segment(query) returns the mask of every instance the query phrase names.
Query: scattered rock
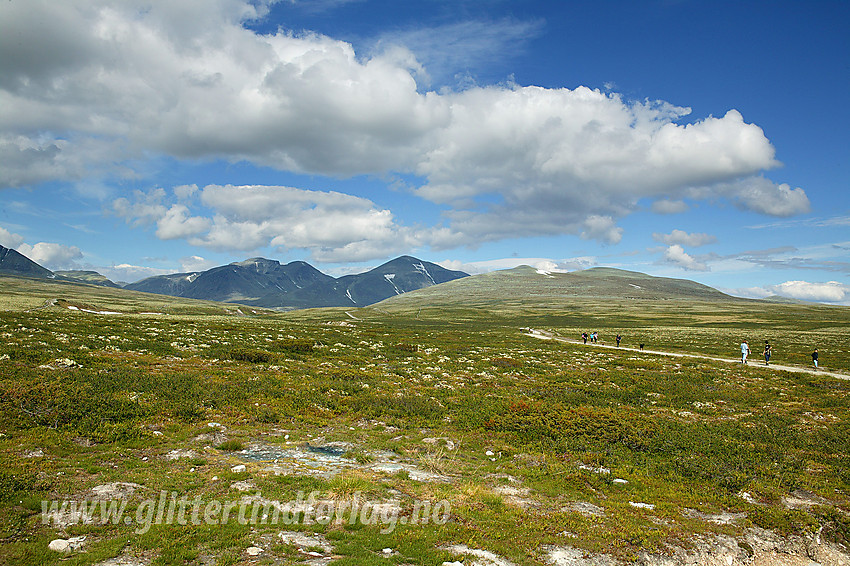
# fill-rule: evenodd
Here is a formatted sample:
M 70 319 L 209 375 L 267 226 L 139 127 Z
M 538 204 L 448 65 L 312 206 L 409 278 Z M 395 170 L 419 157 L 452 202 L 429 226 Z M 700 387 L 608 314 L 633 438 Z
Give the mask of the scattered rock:
M 264 549 L 254 546 L 252 546 L 247 548 L 245 552 L 250 556 L 259 556 L 263 551 L 264 553 Z
M 166 454 L 166 459 L 171 460 L 178 460 L 184 458 L 194 458 L 198 456 L 198 455 L 195 451 L 190 449 L 188 450 L 174 449 Z
M 616 566 L 620 563 L 607 554 L 592 555 L 582 550 L 567 546 L 565 547 L 545 547 L 546 552 L 545 559 L 546 563 L 555 566 Z
M 465 545 L 453 545 L 444 548 L 449 551 L 458 554 L 473 556 L 477 558 L 471 562 L 466 562 L 464 566 L 514 566 L 514 563 L 489 551 L 478 549 L 472 549 Z
M 67 539 L 55 539 L 48 544 L 48 549 L 56 552 L 69 553 L 73 551 L 80 550 L 83 546 L 87 536 L 83 535 L 83 536 L 74 537 Z
M 678 566 L 683 564 L 700 566 L 850 566 L 850 555 L 835 545 L 823 541 L 816 535 L 799 536 L 791 535 L 784 537 L 760 528 L 752 528 L 747 530 L 740 541 L 725 535 L 695 535 L 690 539 L 688 548 L 671 547 L 663 554 L 641 555 L 636 563 L 642 566 Z
M 746 492 L 740 492 L 738 495 L 739 497 L 748 503 L 755 505 L 764 506 L 764 504 L 753 497 L 750 493 Z
M 815 506 L 828 504 L 828 502 L 823 498 L 809 491 L 799 489 L 786 496 L 782 497 L 782 503 L 786 508 L 791 509 L 805 510 Z
M 235 465 L 231 468 L 231 472 L 236 473 L 242 473 L 247 471 L 247 467 L 243 464 L 238 464 L 240 465 Z
M 231 483 L 230 488 L 242 492 L 250 491 L 256 489 L 256 485 L 249 481 L 238 481 Z
M 277 534 L 282 543 L 297 547 L 303 551 L 307 548 L 316 548 L 320 549 L 325 553 L 333 553 L 333 548 L 327 540 L 322 534 L 309 534 L 298 532 L 284 531 Z
M 48 544 L 48 549 L 57 552 L 71 552 L 70 544 L 67 540 L 63 539 L 55 539 Z
M 656 506 L 654 504 L 650 504 L 641 502 L 637 502 L 629 501 L 629 505 L 633 507 L 643 509 L 654 510 Z
M 220 445 L 228 440 L 228 436 L 220 432 L 213 432 L 211 433 L 203 433 L 198 435 L 193 438 L 193 442 L 201 443 L 201 442 L 209 445 L 216 446 Z
M 576 466 L 582 470 L 587 471 L 598 474 L 605 475 L 610 474 L 611 470 L 607 468 L 603 467 L 597 467 L 588 465 L 586 464 L 580 463 Z
M 747 513 L 735 513 L 723 512 L 716 514 L 711 514 L 703 513 L 695 509 L 685 508 L 682 512 L 683 516 L 690 518 L 703 520 L 705 521 L 723 525 L 731 524 L 739 520 L 747 517 Z
M 381 463 L 372 465 L 370 469 L 374 471 L 390 474 L 395 474 L 401 472 L 407 472 L 408 476 L 411 480 L 422 482 L 444 482 L 448 483 L 452 480 L 447 476 L 419 469 L 409 464 L 387 462 L 389 463 Z
M 129 497 L 135 492 L 135 490 L 144 487 L 138 484 L 125 482 L 114 482 L 110 483 L 99 485 L 92 488 L 92 492 L 94 493 L 95 499 L 103 499 L 107 500 L 116 499 L 121 499 Z
M 35 449 L 33 450 L 29 450 L 23 453 L 22 457 L 25 458 L 40 458 L 44 457 L 44 453 L 43 450 L 39 449 Z

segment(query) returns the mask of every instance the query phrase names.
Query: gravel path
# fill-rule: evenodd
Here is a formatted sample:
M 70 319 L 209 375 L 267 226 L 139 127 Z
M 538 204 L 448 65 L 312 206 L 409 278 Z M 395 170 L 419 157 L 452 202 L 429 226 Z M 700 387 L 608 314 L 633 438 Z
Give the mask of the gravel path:
M 740 358 L 736 359 L 716 357 L 699 354 L 689 354 L 646 349 L 641 350 L 637 348 L 609 345 L 597 343 L 591 343 L 585 344 L 580 340 L 561 337 L 549 332 L 528 328 L 523 330 L 525 335 L 540 339 L 551 340 L 597 348 L 606 348 L 614 350 L 660 355 L 672 357 L 681 357 L 694 358 L 729 363 L 741 363 Z M 816 369 L 770 363 L 768 366 L 756 358 L 749 360 L 748 366 L 784 371 L 831 376 L 839 379 L 850 380 L 850 375 L 826 370 L 822 368 Z

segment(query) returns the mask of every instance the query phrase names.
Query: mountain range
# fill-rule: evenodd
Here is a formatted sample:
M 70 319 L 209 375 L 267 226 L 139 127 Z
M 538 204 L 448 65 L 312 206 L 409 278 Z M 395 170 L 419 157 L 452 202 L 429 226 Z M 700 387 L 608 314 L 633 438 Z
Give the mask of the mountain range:
M 323 273 L 306 262 L 296 261 L 286 264 L 273 260 L 257 257 L 199 272 L 181 273 L 150 277 L 131 284 L 123 285 L 124 289 L 179 297 L 245 304 L 255 306 L 279 309 L 345 306 L 357 307 L 374 304 L 390 297 L 468 276 L 465 272 L 448 270 L 438 265 L 409 256 L 401 256 L 367 272 L 335 278 Z M 95 271 L 66 271 L 52 272 L 14 250 L 0 246 L 0 274 L 5 274 L 79 282 L 115 288 L 122 287 Z
M 155 276 L 130 284 L 117 284 L 95 271 L 50 271 L 14 250 L 0 246 L 0 275 L 12 275 L 71 283 L 82 283 L 170 296 L 247 305 L 283 310 L 319 307 L 363 307 L 381 302 L 381 309 L 392 310 L 440 306 L 473 308 L 518 307 L 540 303 L 562 309 L 567 301 L 582 299 L 647 299 L 655 301 L 686 299 L 708 301 L 737 299 L 705 285 L 689 280 L 653 276 L 637 272 L 601 267 L 566 273 L 548 272 L 525 266 L 471 276 L 463 272 L 448 270 L 438 265 L 409 256 L 402 256 L 366 272 L 335 278 L 302 261 L 282 264 L 278 261 L 257 257 L 203 271 Z M 800 302 L 778 297 L 763 299 L 772 302 Z

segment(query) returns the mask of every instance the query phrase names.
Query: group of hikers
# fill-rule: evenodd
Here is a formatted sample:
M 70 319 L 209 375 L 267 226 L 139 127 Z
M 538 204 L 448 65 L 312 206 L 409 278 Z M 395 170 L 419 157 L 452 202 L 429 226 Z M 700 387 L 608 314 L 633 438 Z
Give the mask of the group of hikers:
M 598 332 L 594 331 L 589 333 L 584 331 L 581 336 L 586 345 L 589 339 L 591 343 L 598 343 Z
M 747 364 L 747 357 L 751 352 L 747 341 L 745 339 L 741 344 L 741 359 L 743 364 Z M 767 339 L 765 342 L 763 353 L 765 365 L 769 365 L 770 360 L 772 353 L 772 347 Z M 814 349 L 811 355 L 814 367 L 818 369 L 818 362 L 819 358 L 818 349 Z
M 598 343 L 599 334 L 597 331 L 589 332 L 582 332 L 581 337 L 585 345 L 586 343 L 587 345 L 588 339 L 593 343 Z M 619 348 L 622 337 L 619 333 L 616 336 L 616 344 Z M 643 348 L 643 344 L 640 345 L 641 351 Z
M 582 332 L 581 337 L 584 343 L 587 344 L 589 339 L 592 344 L 598 343 L 599 334 L 596 330 L 591 332 Z M 748 342 L 745 339 L 741 344 L 741 362 L 747 365 L 747 359 L 751 352 Z M 772 347 L 769 340 L 765 340 L 763 353 L 765 365 L 769 365 L 772 353 Z M 811 355 L 814 367 L 818 370 L 819 353 L 815 348 Z M 616 336 L 616 344 L 619 348 L 622 337 L 619 333 Z M 640 350 L 644 350 L 644 344 L 640 343 Z

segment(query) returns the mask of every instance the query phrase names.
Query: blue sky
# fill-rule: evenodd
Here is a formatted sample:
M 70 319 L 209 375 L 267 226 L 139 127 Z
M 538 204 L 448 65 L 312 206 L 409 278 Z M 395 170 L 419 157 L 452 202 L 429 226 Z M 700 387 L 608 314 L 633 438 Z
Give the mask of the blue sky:
M 744 2 L 673 0 L 636 1 L 388 0 L 213 0 L 83 1 L 11 0 L 0 3 L 0 242 L 52 269 L 94 269 L 117 281 L 134 281 L 150 275 L 204 269 L 257 255 L 287 262 L 302 259 L 333 275 L 361 271 L 404 253 L 473 273 L 525 263 L 549 271 L 608 266 L 691 279 L 743 296 L 778 295 L 850 305 L 850 109 L 850 3 L 842 1 Z

